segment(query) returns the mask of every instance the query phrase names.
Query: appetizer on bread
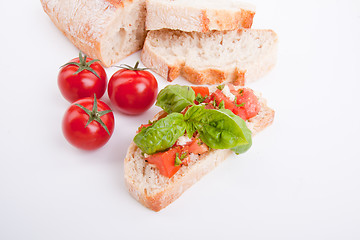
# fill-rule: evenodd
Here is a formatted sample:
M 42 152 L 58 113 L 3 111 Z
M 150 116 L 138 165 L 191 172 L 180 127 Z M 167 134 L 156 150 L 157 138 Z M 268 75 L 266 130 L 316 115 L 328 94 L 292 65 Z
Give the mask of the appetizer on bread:
M 231 84 L 208 87 L 201 86 L 195 87 L 170 85 L 161 90 L 158 96 L 156 105 L 164 109 L 159 113 L 147 124 L 142 125 L 130 146 L 125 159 L 125 181 L 132 196 L 145 206 L 155 211 L 163 209 L 179 197 L 182 193 L 229 156 L 232 152 L 240 154 L 248 150 L 252 144 L 252 136 L 272 123 L 274 116 L 274 111 L 266 105 L 266 101 L 258 94 L 247 88 L 235 87 Z

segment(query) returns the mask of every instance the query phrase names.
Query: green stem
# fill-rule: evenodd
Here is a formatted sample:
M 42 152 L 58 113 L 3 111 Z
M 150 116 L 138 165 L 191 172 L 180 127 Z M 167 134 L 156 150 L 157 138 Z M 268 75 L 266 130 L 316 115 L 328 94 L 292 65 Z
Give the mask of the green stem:
M 111 135 L 107 127 L 100 117 L 108 113 L 113 112 L 110 110 L 100 111 L 100 112 L 98 111 L 97 104 L 96 94 L 94 94 L 94 101 L 93 108 L 94 109 L 90 110 L 79 104 L 75 103 L 75 105 L 79 107 L 87 113 L 89 117 L 88 121 L 85 126 L 85 128 L 93 121 L 95 121 L 99 123 L 106 131 L 109 135 Z
M 152 70 L 149 68 L 140 68 L 139 65 L 139 61 L 136 62 L 134 67 L 132 67 L 126 64 L 122 64 L 119 66 L 113 66 L 116 67 L 129 70 L 133 71 L 137 71 Z
M 97 72 L 92 68 L 91 69 L 91 65 L 95 62 L 101 61 L 98 59 L 94 59 L 86 63 L 87 57 L 85 54 L 84 57 L 81 51 L 79 53 L 79 63 L 75 62 L 69 62 L 61 66 L 60 68 L 64 67 L 68 65 L 73 65 L 78 66 L 78 70 L 72 74 L 75 75 L 85 70 L 87 70 L 94 74 L 94 75 L 100 79 L 101 79 Z

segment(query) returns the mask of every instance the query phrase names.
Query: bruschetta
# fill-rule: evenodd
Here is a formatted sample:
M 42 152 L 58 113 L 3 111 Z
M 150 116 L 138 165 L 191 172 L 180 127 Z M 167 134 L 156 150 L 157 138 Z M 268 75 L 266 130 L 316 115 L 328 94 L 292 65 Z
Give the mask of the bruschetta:
M 252 144 L 252 136 L 271 124 L 274 118 L 274 110 L 268 107 L 264 98 L 259 94 L 248 88 L 234 86 L 230 84 L 209 87 L 199 86 L 194 87 L 174 85 L 170 85 L 161 90 L 158 96 L 156 105 L 164 108 L 149 123 L 141 125 L 133 141 L 128 149 L 124 164 L 126 184 L 131 195 L 142 204 L 152 210 L 158 211 L 164 208 L 177 199 L 181 194 L 233 153 L 240 154 L 248 150 Z

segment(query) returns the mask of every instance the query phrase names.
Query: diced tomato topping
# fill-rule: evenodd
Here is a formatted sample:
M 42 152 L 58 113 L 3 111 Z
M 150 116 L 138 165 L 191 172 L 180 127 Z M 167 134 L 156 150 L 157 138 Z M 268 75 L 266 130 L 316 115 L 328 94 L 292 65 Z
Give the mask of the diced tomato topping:
M 209 96 L 209 89 L 208 87 L 200 86 L 191 86 L 191 87 L 194 91 L 195 92 L 195 96 L 199 96 L 197 95 L 199 94 L 203 97 Z
M 233 112 L 245 120 L 249 119 L 257 115 L 260 110 L 261 107 L 259 101 L 258 103 L 258 99 L 251 89 L 245 88 L 244 89 L 238 90 L 237 93 L 236 97 L 237 101 L 237 105 Z
M 204 100 L 203 103 L 209 103 L 213 101 L 214 99 L 214 95 L 213 94 L 211 95 Z
M 215 102 L 216 100 L 216 102 L 217 107 L 223 100 L 224 102 L 226 110 L 227 109 L 228 109 L 232 111 L 235 107 L 235 106 L 234 102 L 229 99 L 221 90 L 217 89 L 213 94 Z
M 217 107 L 221 101 L 224 101 L 225 108 L 231 110 L 235 114 L 245 120 L 249 119 L 257 115 L 261 108 L 257 98 L 251 89 L 245 88 L 236 90 L 232 84 L 228 84 L 229 87 L 232 94 L 236 95 L 236 102 L 231 101 L 220 89 L 216 90 L 211 96 L 215 99 Z M 210 106 L 208 109 L 212 109 Z
M 236 115 L 243 119 L 243 120 L 247 120 L 248 119 L 247 116 L 246 111 L 244 107 L 237 107 L 233 109 L 232 112 Z
M 209 149 L 202 141 L 197 138 L 193 138 L 193 141 L 182 147 L 182 151 L 181 156 L 185 153 L 186 158 L 182 159 L 182 164 L 187 166 L 190 161 L 190 155 L 191 153 L 196 154 L 202 154 L 208 151 L 209 151 Z
M 143 124 L 138 128 L 137 133 L 138 133 L 144 128 L 151 126 L 153 124 L 148 123 L 150 124 Z
M 152 164 L 155 164 L 159 170 L 161 174 L 167 177 L 171 177 L 179 170 L 182 165 L 187 165 L 190 160 L 190 153 L 197 154 L 202 154 L 210 150 L 201 140 L 193 137 L 193 141 L 183 146 L 175 145 L 167 151 L 163 152 L 156 153 L 146 158 L 147 161 Z M 178 166 L 175 166 L 175 161 L 177 155 L 181 161 L 181 165 Z
M 178 153 L 180 157 L 181 149 L 181 147 L 177 146 L 177 147 L 172 148 L 165 152 L 161 152 L 153 154 L 146 158 L 147 161 L 152 164 L 155 164 L 159 170 L 161 174 L 165 176 L 170 178 L 171 177 L 179 170 L 181 166 L 175 166 L 175 163 L 176 153 Z
M 196 138 L 188 145 L 188 150 L 187 148 L 188 153 L 201 154 L 202 154 L 208 151 L 209 150 L 208 146 L 198 139 Z
M 196 98 L 197 99 L 197 98 L 199 95 L 199 93 L 201 97 L 204 98 L 203 101 L 199 102 L 196 100 L 195 99 L 194 102 L 195 104 L 199 104 L 200 103 L 209 98 L 209 89 L 208 87 L 198 86 L 192 86 L 191 88 L 194 90 Z
M 236 90 L 233 85 L 229 84 L 230 92 L 236 96 L 236 101 L 231 101 L 222 91 L 218 89 L 209 96 L 209 89 L 206 87 L 192 87 L 196 94 L 200 93 L 202 97 L 208 96 L 203 103 L 209 103 L 204 107 L 207 109 L 215 109 L 212 101 L 216 101 L 216 106 L 218 106 L 223 100 L 225 108 L 230 110 L 235 114 L 245 120 L 253 117 L 257 115 L 261 108 L 257 98 L 251 89 L 244 88 L 239 90 Z M 202 154 L 210 150 L 202 141 L 197 138 L 193 137 L 193 140 L 184 146 L 180 146 L 176 144 L 171 148 L 165 152 L 154 153 L 145 159 L 150 163 L 156 165 L 162 175 L 170 178 L 179 170 L 182 165 L 187 165 L 190 160 L 190 154 Z M 175 160 L 177 155 L 181 161 L 181 165 L 176 166 L 175 165 Z M 144 124 L 139 127 L 138 133 L 142 128 L 150 126 L 151 124 Z M 187 108 L 182 112 L 185 113 L 188 108 Z

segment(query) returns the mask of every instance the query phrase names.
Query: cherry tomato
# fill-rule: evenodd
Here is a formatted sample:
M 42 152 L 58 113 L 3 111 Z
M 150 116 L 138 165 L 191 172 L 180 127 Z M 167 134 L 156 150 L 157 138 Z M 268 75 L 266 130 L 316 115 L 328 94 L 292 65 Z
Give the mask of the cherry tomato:
M 98 98 L 101 98 L 105 92 L 106 88 L 107 80 L 107 76 L 105 71 L 103 67 L 98 63 L 99 59 L 95 59 L 87 58 L 86 54 L 83 58 L 81 51 L 79 57 L 71 60 L 70 62 L 63 65 L 58 75 L 58 85 L 61 92 L 65 99 L 66 99 L 70 102 L 73 102 L 79 99 L 87 97 L 93 97 L 95 93 Z
M 108 94 L 111 101 L 113 105 L 118 110 L 126 114 L 133 115 L 137 115 L 142 113 L 149 109 L 154 103 L 156 99 L 158 90 L 158 84 L 154 76 L 149 72 L 142 69 L 138 67 L 139 62 L 137 62 L 134 68 L 129 66 L 125 65 L 126 67 L 114 73 L 109 82 L 108 89 Z
M 101 101 L 97 101 L 96 96 L 93 98 L 86 98 L 78 100 L 71 105 L 65 113 L 62 123 L 62 127 L 63 133 L 68 142 L 77 147 L 86 150 L 91 150 L 99 148 L 105 144 L 110 138 L 114 130 L 114 116 L 108 105 Z

